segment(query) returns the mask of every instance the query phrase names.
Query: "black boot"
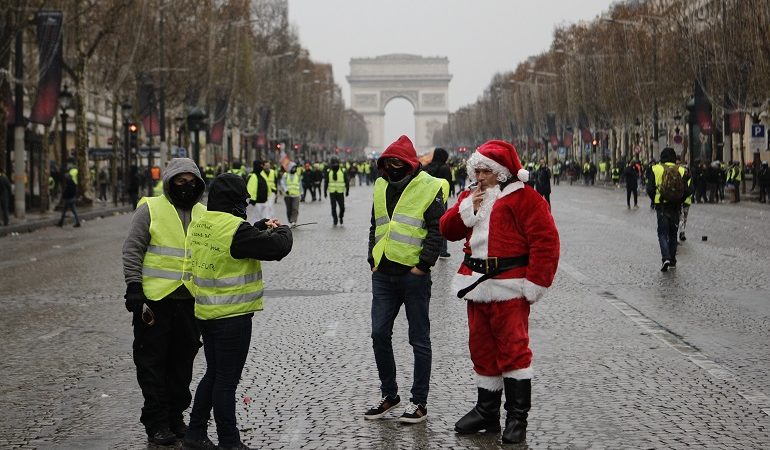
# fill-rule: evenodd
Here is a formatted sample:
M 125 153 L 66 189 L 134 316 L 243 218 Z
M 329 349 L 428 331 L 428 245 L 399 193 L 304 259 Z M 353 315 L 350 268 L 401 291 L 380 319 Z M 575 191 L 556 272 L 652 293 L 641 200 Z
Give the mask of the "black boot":
M 473 434 L 485 429 L 488 432 L 499 432 L 501 428 L 500 423 L 500 411 L 502 391 L 492 391 L 481 388 L 478 388 L 478 398 L 476 406 L 459 420 L 455 425 L 455 432 L 462 434 Z
M 507 413 L 505 429 L 502 436 L 502 443 L 520 443 L 525 441 L 526 437 L 526 432 L 528 412 L 531 406 L 531 379 L 518 380 L 511 378 L 504 378 L 504 383 L 506 400 L 504 407 Z

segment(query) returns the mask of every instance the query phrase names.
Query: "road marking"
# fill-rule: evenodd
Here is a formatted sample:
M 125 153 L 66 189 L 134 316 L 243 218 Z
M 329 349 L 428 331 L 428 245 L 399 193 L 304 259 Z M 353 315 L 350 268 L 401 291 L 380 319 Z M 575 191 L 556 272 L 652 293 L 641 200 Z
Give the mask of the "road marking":
M 614 293 L 607 291 L 595 292 L 636 324 L 650 334 L 663 342 L 702 369 L 712 377 L 721 380 L 729 380 L 734 382 L 739 395 L 751 404 L 757 406 L 761 411 L 770 417 L 770 397 L 760 391 L 743 391 L 737 385 L 737 377 L 735 373 L 712 360 L 698 349 L 690 345 L 673 333 L 645 315 L 628 303 L 617 297 Z M 581 284 L 587 284 L 589 279 L 571 265 L 560 262 L 559 267 Z
M 339 322 L 338 321 L 334 321 L 327 326 L 327 332 L 323 335 L 326 337 L 332 337 L 336 336 L 336 334 Z
M 590 279 L 584 275 L 574 267 L 569 264 L 560 261 L 558 267 L 561 270 L 565 272 L 577 281 L 582 284 L 590 284 Z
M 45 340 L 50 339 L 64 332 L 70 328 L 67 327 L 60 327 L 44 335 L 38 337 L 38 339 Z

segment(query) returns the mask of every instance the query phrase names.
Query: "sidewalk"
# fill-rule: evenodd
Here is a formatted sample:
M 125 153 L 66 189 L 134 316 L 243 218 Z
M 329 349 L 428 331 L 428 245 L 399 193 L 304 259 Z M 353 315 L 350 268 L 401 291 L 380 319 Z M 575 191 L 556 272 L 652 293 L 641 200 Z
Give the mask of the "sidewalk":
M 54 226 L 58 223 L 61 215 L 60 211 L 49 210 L 51 211 L 43 213 L 36 211 L 28 211 L 23 219 L 18 219 L 11 214 L 8 226 L 0 226 L 0 237 L 21 233 L 31 232 L 45 227 Z M 102 202 L 96 201 L 93 206 L 87 207 L 78 207 L 78 215 L 81 221 L 88 221 L 100 217 L 104 217 L 131 211 L 131 206 L 127 204 L 123 205 L 114 206 L 112 202 Z M 71 211 L 67 213 L 67 218 L 65 225 L 71 226 L 73 218 Z

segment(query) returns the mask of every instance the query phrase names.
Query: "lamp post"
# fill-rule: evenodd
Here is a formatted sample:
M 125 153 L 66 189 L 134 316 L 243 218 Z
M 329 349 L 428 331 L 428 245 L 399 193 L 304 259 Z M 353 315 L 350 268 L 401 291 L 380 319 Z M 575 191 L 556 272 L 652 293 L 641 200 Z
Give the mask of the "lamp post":
M 187 121 L 188 129 L 194 132 L 193 160 L 195 161 L 196 165 L 200 166 L 200 148 L 199 131 L 201 130 L 204 120 L 207 116 L 204 110 L 198 107 L 193 107 L 187 117 Z
M 60 187 L 63 187 L 63 182 L 66 169 L 67 159 L 67 141 L 66 136 L 67 118 L 70 116 L 66 113 L 70 106 L 73 98 L 72 93 L 68 90 L 65 84 L 59 95 L 58 102 L 60 107 L 61 129 L 60 161 L 61 165 L 60 174 L 60 180 L 58 180 Z
M 123 121 L 123 125 L 124 137 L 123 141 L 124 147 L 123 170 L 123 181 L 121 197 L 123 203 L 125 200 L 129 181 L 128 179 L 129 175 L 130 153 L 129 130 L 128 128 L 130 123 L 132 112 L 132 105 L 126 101 L 124 101 L 121 106 L 121 113 Z
M 183 124 L 185 120 L 183 117 L 175 117 L 174 121 L 175 121 L 176 125 L 177 141 L 177 147 L 182 147 L 182 140 Z

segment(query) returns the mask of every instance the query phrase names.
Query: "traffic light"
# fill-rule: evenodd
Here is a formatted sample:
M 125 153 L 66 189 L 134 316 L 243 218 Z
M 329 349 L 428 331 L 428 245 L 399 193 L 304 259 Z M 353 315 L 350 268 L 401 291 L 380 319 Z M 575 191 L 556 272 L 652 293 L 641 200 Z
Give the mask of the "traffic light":
M 129 148 L 135 148 L 137 147 L 137 143 L 138 127 L 135 123 L 131 122 L 128 126 L 129 136 Z
M 591 145 L 595 150 L 599 143 L 599 137 L 598 133 L 596 134 L 595 134 L 591 142 Z
M 294 145 L 293 143 L 293 148 L 295 151 L 299 150 L 300 146 L 300 145 L 295 143 Z

